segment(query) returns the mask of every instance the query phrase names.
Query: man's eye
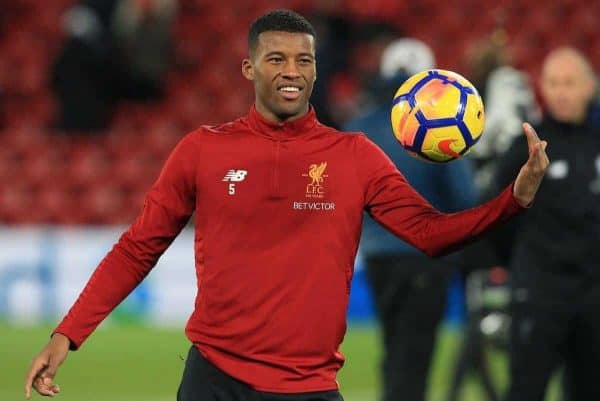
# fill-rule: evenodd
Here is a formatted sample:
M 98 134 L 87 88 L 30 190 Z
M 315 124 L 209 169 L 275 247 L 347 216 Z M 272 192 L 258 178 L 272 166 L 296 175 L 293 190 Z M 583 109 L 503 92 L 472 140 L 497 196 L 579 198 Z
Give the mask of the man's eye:
M 310 64 L 312 63 L 312 59 L 301 59 L 300 62 L 302 64 Z
M 279 63 L 283 61 L 283 59 L 279 57 L 272 57 L 274 58 L 270 58 L 269 61 L 273 63 Z

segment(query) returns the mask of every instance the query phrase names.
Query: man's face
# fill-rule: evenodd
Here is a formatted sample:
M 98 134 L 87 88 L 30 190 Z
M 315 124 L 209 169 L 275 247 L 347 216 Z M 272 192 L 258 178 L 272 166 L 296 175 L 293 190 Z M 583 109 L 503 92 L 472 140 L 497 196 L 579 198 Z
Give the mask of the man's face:
M 252 51 L 250 59 L 245 59 L 242 64 L 243 75 L 254 82 L 256 107 L 259 112 L 268 119 L 274 121 L 280 121 L 292 120 L 305 114 L 308 110 L 308 103 L 316 77 L 315 50 L 314 38 L 311 34 L 274 31 L 268 31 L 260 34 L 256 48 Z
M 544 99 L 549 113 L 558 121 L 570 123 L 577 123 L 582 121 L 586 118 L 587 107 L 594 94 L 595 88 L 595 83 L 593 78 L 581 60 L 567 53 L 558 55 L 547 60 L 543 67 L 541 81 L 541 93 Z

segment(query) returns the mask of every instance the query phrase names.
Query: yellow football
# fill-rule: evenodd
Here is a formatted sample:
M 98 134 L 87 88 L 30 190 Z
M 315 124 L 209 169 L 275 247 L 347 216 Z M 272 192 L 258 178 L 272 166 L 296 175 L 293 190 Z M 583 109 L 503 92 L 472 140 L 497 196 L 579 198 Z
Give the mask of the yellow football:
M 415 156 L 428 161 L 442 163 L 454 160 L 466 154 L 477 142 L 482 135 L 485 119 L 483 102 L 477 90 L 466 78 L 452 71 L 433 69 L 417 73 L 404 82 L 397 91 L 394 97 L 391 110 L 391 121 L 394 135 L 406 151 Z

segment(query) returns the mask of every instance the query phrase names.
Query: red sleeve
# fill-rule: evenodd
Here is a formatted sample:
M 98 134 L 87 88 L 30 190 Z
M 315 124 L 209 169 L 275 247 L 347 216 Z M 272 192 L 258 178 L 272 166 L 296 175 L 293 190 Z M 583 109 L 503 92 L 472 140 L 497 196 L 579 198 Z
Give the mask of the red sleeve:
M 167 160 L 157 180 L 146 196 L 142 210 L 140 214 L 98 266 L 76 301 L 55 331 L 68 337 L 71 341 L 71 349 L 77 349 L 93 331 L 102 320 L 143 280 L 156 263 L 158 259 L 183 228 L 194 211 L 195 203 L 195 152 L 192 133 L 178 144 Z
M 357 137 L 357 158 L 360 162 L 358 175 L 365 188 L 365 209 L 374 219 L 396 235 L 430 256 L 440 256 L 456 250 L 465 244 L 478 238 L 486 232 L 524 209 L 515 199 L 512 192 L 512 185 L 504 189 L 498 197 L 479 206 L 455 213 L 443 213 L 437 210 L 418 193 L 407 181 L 383 151 L 363 135 Z

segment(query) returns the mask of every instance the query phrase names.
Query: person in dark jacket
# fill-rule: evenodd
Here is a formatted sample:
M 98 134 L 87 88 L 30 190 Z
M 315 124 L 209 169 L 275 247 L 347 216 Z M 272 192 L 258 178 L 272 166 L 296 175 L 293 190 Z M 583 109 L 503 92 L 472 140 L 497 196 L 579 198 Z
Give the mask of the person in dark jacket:
M 556 368 L 565 365 L 570 401 L 600 400 L 600 387 L 596 384 L 600 373 L 600 242 L 600 124 L 592 100 L 597 86 L 592 68 L 583 55 L 573 48 L 560 48 L 551 52 L 544 61 L 540 83 L 541 93 L 546 106 L 546 114 L 537 128 L 545 134 L 552 146 L 547 150 L 551 161 L 545 181 L 530 212 L 518 219 L 511 234 L 513 241 L 510 264 L 513 271 L 512 308 L 513 320 L 510 339 L 511 385 L 508 396 L 509 401 L 543 401 L 548 381 Z M 522 151 L 523 142 L 518 138 L 503 157 L 498 166 L 496 184 L 508 182 L 526 156 Z
M 115 108 L 121 100 L 149 101 L 160 97 L 163 91 L 163 82 L 170 63 L 169 50 L 171 46 L 170 31 L 176 9 L 176 2 L 172 0 L 155 0 L 147 2 L 138 2 L 130 0 L 81 0 L 65 13 L 65 31 L 67 38 L 63 47 L 52 67 L 52 87 L 58 102 L 58 115 L 57 128 L 69 132 L 80 132 L 101 131 L 108 128 Z

